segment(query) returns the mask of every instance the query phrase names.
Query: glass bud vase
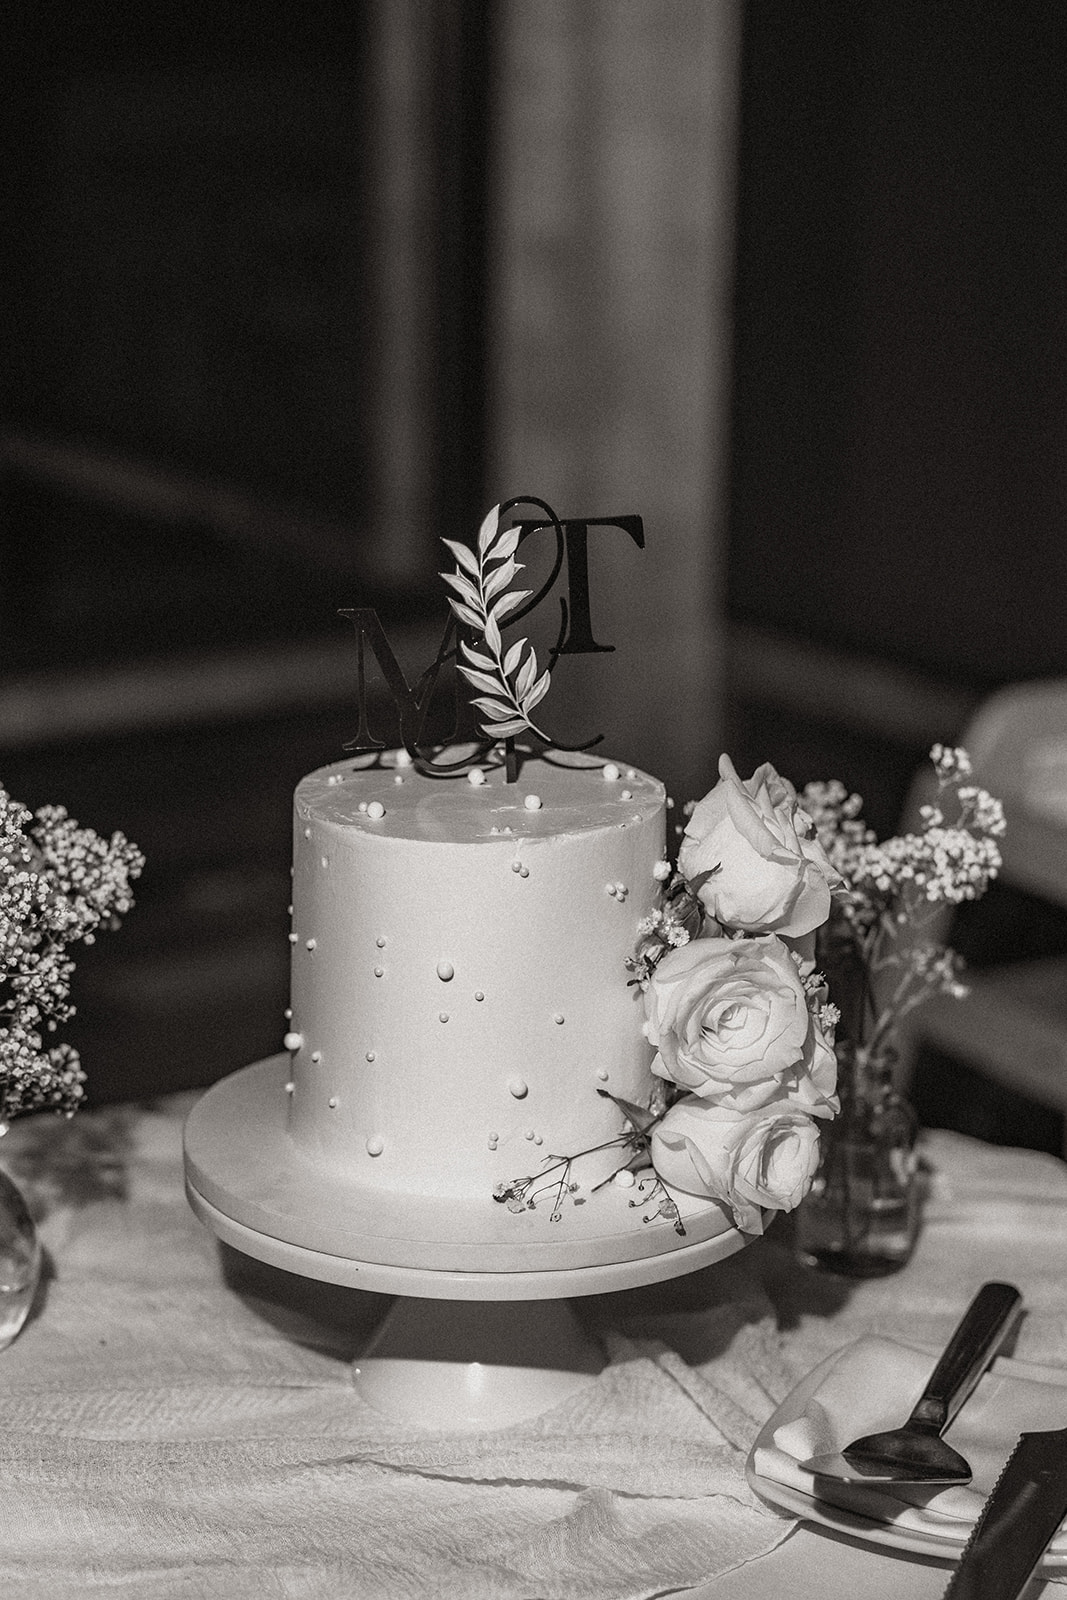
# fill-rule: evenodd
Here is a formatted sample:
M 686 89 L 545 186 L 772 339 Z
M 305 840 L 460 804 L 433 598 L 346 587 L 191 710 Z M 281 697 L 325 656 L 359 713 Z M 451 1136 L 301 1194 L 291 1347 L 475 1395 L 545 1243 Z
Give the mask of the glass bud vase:
M 852 1277 L 878 1277 L 903 1268 L 913 1252 L 919 1228 L 920 1204 L 916 1117 L 909 1103 L 893 1086 L 894 1053 L 887 1047 L 875 1054 L 844 1040 L 837 1045 L 840 1113 L 821 1130 L 819 1166 L 809 1194 L 794 1212 L 794 1242 L 800 1257 L 809 1264 Z
M 31 1308 L 40 1274 L 41 1252 L 36 1225 L 20 1189 L 0 1166 L 0 1351 L 10 1344 L 21 1330 Z

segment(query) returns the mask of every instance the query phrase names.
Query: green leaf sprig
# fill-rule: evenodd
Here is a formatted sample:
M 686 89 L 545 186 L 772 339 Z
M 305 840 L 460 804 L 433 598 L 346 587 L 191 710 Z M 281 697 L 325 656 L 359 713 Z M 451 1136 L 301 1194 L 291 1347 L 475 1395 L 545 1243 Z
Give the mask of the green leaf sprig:
M 483 692 L 471 701 L 481 714 L 483 730 L 490 739 L 506 739 L 527 730 L 547 744 L 552 742 L 531 720 L 531 714 L 550 686 L 550 671 L 539 672 L 536 653 L 525 637 L 504 648 L 499 625 L 531 594 L 531 590 L 508 590 L 508 586 L 523 568 L 514 558 L 520 531 L 517 527 L 501 530 L 498 505 L 487 514 L 480 528 L 475 549 L 447 538 L 442 541 L 456 559 L 457 571 L 440 574 L 455 592 L 447 597 L 455 616 L 482 636 L 484 651 L 461 641 L 458 668 L 475 688 Z

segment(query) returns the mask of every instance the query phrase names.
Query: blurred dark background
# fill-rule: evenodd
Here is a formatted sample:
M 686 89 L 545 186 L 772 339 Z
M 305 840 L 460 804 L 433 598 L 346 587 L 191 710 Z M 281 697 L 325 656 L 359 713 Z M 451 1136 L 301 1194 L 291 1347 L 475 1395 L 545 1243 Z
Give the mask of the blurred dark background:
M 912 776 L 933 740 L 953 741 L 990 690 L 1018 679 L 1067 676 L 1067 379 L 1066 16 L 1060 7 L 709 0 L 360 0 L 273 12 L 223 1 L 96 14 L 72 4 L 15 9 L 0 53 L 3 211 L 0 337 L 0 778 L 25 803 L 60 802 L 101 832 L 121 827 L 148 855 L 137 908 L 121 932 L 79 955 L 75 1025 L 94 1101 L 204 1083 L 279 1046 L 286 1000 L 290 793 L 301 773 L 338 757 L 354 729 L 355 651 L 338 608 L 376 604 L 405 662 L 423 666 L 441 626 L 438 538 L 469 536 L 492 501 L 528 490 L 570 515 L 641 512 L 649 538 L 643 558 L 598 552 L 593 591 L 617 658 L 572 688 L 619 752 L 666 775 L 680 799 L 710 785 L 720 747 L 745 771 L 768 757 L 798 782 L 836 775 L 861 792 L 880 833 L 894 829 Z M 1067 949 L 1062 913 L 1004 893 L 957 935 L 978 964 L 1006 938 Z M 1059 1116 L 967 1084 L 968 1131 L 1060 1149 Z M 924 1112 L 944 1120 L 937 1068 Z

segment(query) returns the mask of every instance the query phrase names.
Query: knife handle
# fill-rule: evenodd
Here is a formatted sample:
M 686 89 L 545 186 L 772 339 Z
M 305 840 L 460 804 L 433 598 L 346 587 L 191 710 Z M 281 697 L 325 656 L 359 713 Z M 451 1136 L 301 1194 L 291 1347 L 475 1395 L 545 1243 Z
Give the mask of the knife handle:
M 911 1421 L 942 1434 L 973 1390 L 1014 1321 L 1022 1304 L 1021 1292 L 1011 1284 L 989 1281 L 978 1291 L 948 1343 L 911 1415 Z

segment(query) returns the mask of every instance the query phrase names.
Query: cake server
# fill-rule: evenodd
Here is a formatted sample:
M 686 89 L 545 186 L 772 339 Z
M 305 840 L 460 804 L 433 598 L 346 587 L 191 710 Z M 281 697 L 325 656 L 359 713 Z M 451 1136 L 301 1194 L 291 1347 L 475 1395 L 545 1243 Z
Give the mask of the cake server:
M 982 1510 L 945 1592 L 944 1600 L 1018 1600 L 1067 1514 L 1067 1428 L 1022 1434 Z
M 974 1389 L 1014 1323 L 1021 1304 L 1021 1294 L 1013 1285 L 990 1281 L 980 1288 L 953 1334 L 908 1419 L 899 1428 L 858 1438 L 838 1453 L 815 1456 L 800 1465 L 815 1474 L 857 1483 L 884 1484 L 901 1483 L 964 1484 L 972 1478 L 968 1462 L 941 1437 Z

